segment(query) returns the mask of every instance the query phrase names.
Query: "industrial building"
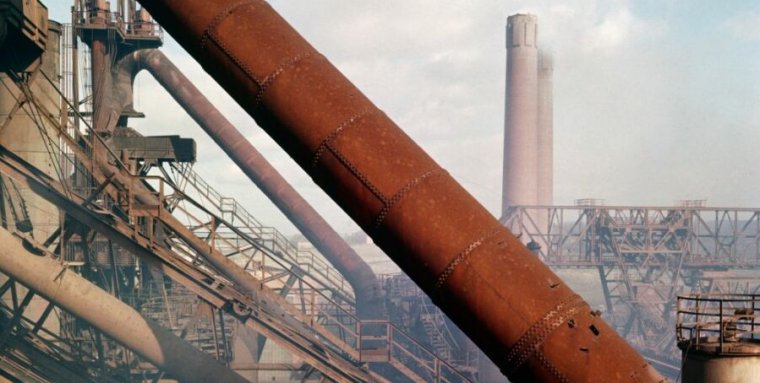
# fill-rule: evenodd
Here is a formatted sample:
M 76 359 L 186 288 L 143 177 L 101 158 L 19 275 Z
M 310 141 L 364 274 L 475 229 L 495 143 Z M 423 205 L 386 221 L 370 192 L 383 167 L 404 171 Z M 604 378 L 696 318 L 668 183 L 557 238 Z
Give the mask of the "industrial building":
M 750 327 L 754 327 L 754 296 L 760 288 L 760 248 L 757 240 L 760 236 L 760 209 L 707 207 L 703 200 L 680 201 L 673 206 L 607 206 L 603 199 L 579 199 L 569 206 L 553 205 L 553 106 L 552 81 L 553 61 L 550 54 L 539 51 L 537 17 L 520 14 L 509 17 L 507 27 L 507 68 L 503 195 L 501 222 L 523 241 L 542 261 L 565 278 L 598 290 L 589 294 L 599 299 L 596 308 L 617 331 L 663 374 L 675 380 L 682 376 L 683 357 L 674 328 L 679 300 L 684 302 L 683 312 L 704 298 L 710 303 L 729 293 L 725 311 L 750 309 L 752 315 L 743 317 Z M 747 339 L 754 340 L 753 330 L 744 333 Z M 692 373 L 683 382 L 697 381 Z M 721 313 L 722 307 L 713 311 Z
M 571 207 L 553 206 L 553 56 L 539 50 L 537 17 L 520 14 L 508 18 L 503 213 L 499 222 L 263 0 L 74 0 L 70 22 L 51 21 L 43 0 L 0 0 L 0 358 L 0 382 L 503 382 L 663 382 L 678 371 L 678 348 L 700 356 L 688 359 L 689 376 L 723 375 L 734 367 L 729 357 L 743 356 L 741 375 L 754 368 L 756 268 L 760 265 L 760 211 L 683 206 L 669 208 L 609 207 L 586 201 Z M 380 273 L 332 228 L 162 51 L 164 33 L 169 33 L 312 177 L 404 272 Z M 259 189 L 291 220 L 312 248 L 300 247 L 247 211 L 240 202 L 216 188 L 193 168 L 198 150 L 194 140 L 175 135 L 153 136 L 133 128 L 135 118 L 151 119 L 135 108 L 135 77 L 147 71 Z M 560 273 L 589 270 L 599 274 L 605 304 L 602 312 L 579 296 L 551 268 Z M 735 294 L 727 299 L 677 295 L 718 292 Z

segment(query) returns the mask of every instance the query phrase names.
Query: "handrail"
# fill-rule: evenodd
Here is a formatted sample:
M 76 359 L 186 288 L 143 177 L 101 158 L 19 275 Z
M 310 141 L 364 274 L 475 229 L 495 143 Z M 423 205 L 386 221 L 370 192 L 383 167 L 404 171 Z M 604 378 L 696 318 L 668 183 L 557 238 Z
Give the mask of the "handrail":
M 757 340 L 756 334 L 760 334 L 760 322 L 756 319 L 760 318 L 760 294 L 743 294 L 718 293 L 714 294 L 696 294 L 678 297 L 676 308 L 676 332 L 679 343 L 697 347 L 707 344 L 715 344 L 717 336 L 718 352 L 732 352 L 726 348 L 726 343 L 732 343 L 742 341 L 753 341 Z
M 326 295 L 312 283 L 300 276 L 296 275 L 299 280 L 314 291 L 324 302 L 329 304 L 329 308 L 334 310 L 350 323 L 354 323 L 355 328 L 353 331 L 336 317 L 330 314 L 329 310 L 321 309 L 316 305 L 311 305 L 305 314 L 311 314 L 311 318 L 320 317 L 332 320 L 327 325 L 339 327 L 344 333 L 342 338 L 348 340 L 354 339 L 353 346 L 348 341 L 345 345 L 335 344 L 340 350 L 347 352 L 355 358 L 361 356 L 362 344 L 362 327 L 373 324 L 383 324 L 390 327 L 391 339 L 394 334 L 413 343 L 424 355 L 431 359 L 434 366 L 443 366 L 453 374 L 468 382 L 467 378 L 452 365 L 406 333 L 401 329 L 391 322 L 383 320 L 362 320 Z M 183 191 L 177 190 L 170 181 L 167 185 L 175 193 L 198 209 L 202 210 L 213 216 L 206 206 L 202 205 L 188 196 Z M 219 227 L 225 226 L 243 239 L 255 244 L 254 240 L 225 220 L 217 217 Z M 274 262 L 284 269 L 288 270 L 282 258 L 269 255 L 266 259 Z M 400 343 L 391 341 L 389 344 L 403 350 L 409 351 Z M 437 368 L 439 381 L 449 381 L 442 376 L 441 368 Z M 218 237 L 219 240 L 224 240 L 224 237 Z M 315 324 L 312 318 L 310 325 Z M 429 370 L 430 366 L 422 366 Z M 353 352 L 346 347 L 352 347 Z
M 395 360 L 403 363 L 409 368 L 407 361 L 399 359 L 394 353 L 394 349 L 402 354 L 417 362 L 417 364 L 410 367 L 419 367 L 416 372 L 413 368 L 414 373 L 419 373 L 419 368 L 432 376 L 434 382 L 471 382 L 471 380 L 463 374 L 454 366 L 450 363 L 437 355 L 422 344 L 391 322 L 386 320 L 364 320 L 360 322 L 359 331 L 359 339 L 386 342 L 388 346 L 387 355 L 390 360 Z M 368 337 L 363 334 L 362 328 L 370 326 L 383 326 L 385 331 L 375 328 Z M 459 379 L 452 381 L 450 377 L 455 377 Z M 449 372 L 449 378 L 443 372 Z M 403 345 L 405 341 L 409 344 L 407 346 Z M 415 350 L 409 348 L 414 346 Z
M 78 28 L 112 26 L 117 28 L 125 37 L 156 37 L 163 41 L 164 33 L 163 29 L 159 24 L 152 21 L 135 20 L 129 21 L 125 21 L 125 17 L 118 12 L 112 12 L 109 10 L 101 10 L 103 11 L 90 9 L 85 11 L 73 11 L 74 19 L 77 23 Z M 98 23 L 92 23 L 91 19 L 103 17 L 105 25 Z
M 353 313 L 334 301 L 313 284 L 299 275 L 295 274 L 300 281 L 311 288 L 324 302 L 330 303 L 329 307 L 334 309 L 339 314 L 339 318 L 334 318 L 327 310 L 322 310 L 316 305 L 311 305 L 310 312 L 302 314 L 311 314 L 311 320 L 305 323 L 312 328 L 313 333 L 326 345 L 336 349 L 354 357 L 359 351 L 359 343 L 343 343 L 317 330 L 316 317 L 332 318 L 335 325 L 339 325 L 349 335 L 342 338 L 354 338 L 356 342 L 360 342 L 360 332 L 361 321 Z M 180 197 L 204 213 L 210 216 L 220 224 L 225 226 L 253 246 L 261 246 L 256 241 L 241 230 L 213 213 L 205 206 L 192 199 L 182 191 L 177 189 L 171 181 L 155 176 L 141 176 L 125 175 L 128 184 L 139 182 L 160 182 L 158 190 L 148 194 L 158 194 L 158 201 L 165 201 L 167 196 L 171 195 Z M 147 247 L 158 248 L 154 242 L 159 239 L 153 237 L 154 220 L 159 220 L 147 213 L 145 222 L 138 225 L 134 225 L 135 235 L 147 239 Z M 452 366 L 416 341 L 393 324 L 389 322 L 393 334 L 399 334 L 400 338 L 407 339 L 417 345 L 424 354 L 432 357 L 435 363 L 442 364 L 467 380 Z M 64 131 L 60 126 L 56 125 L 61 136 L 66 140 L 63 144 L 73 145 L 76 141 L 69 135 L 73 132 Z M 106 145 L 106 150 L 113 158 L 117 169 L 127 171 L 126 167 L 114 153 Z M 172 250 L 181 256 L 182 249 L 189 247 L 177 238 L 169 238 L 176 243 Z M 292 313 L 294 306 L 282 298 L 275 299 L 275 303 L 282 303 L 283 311 Z M 270 260 L 288 270 L 283 258 L 264 252 Z M 100 144 L 105 145 L 100 136 L 94 132 L 89 124 L 85 123 L 85 127 Z M 131 200 L 143 194 L 127 193 L 129 207 L 135 207 Z M 356 330 L 352 333 L 346 325 L 340 320 L 355 324 Z M 75 151 L 74 155 L 80 157 L 83 153 Z M 159 211 L 164 206 L 155 206 Z M 188 251 L 186 255 L 192 255 L 193 251 Z M 273 233 L 273 239 L 278 240 L 277 236 Z M 71 149 L 81 149 L 75 145 Z M 297 315 L 292 318 L 300 321 Z M 284 241 L 284 237 L 280 235 L 279 239 Z M 312 255 L 307 259 L 314 259 Z M 316 279 L 316 283 L 323 283 Z M 184 261 L 192 261 L 190 258 Z M 270 228 L 272 233 L 276 232 Z
M 224 212 L 232 215 L 230 220 L 234 225 L 236 217 L 243 224 L 241 228 L 248 229 L 261 240 L 262 244 L 271 243 L 270 250 L 274 252 L 280 251 L 283 256 L 288 258 L 292 263 L 301 266 L 309 265 L 309 271 L 314 271 L 327 282 L 347 296 L 353 296 L 353 291 L 349 289 L 350 286 L 343 276 L 323 260 L 318 258 L 315 254 L 309 251 L 300 250 L 275 228 L 265 226 L 246 210 L 236 199 L 223 196 L 206 182 L 203 178 L 190 168 L 181 169 L 172 164 L 172 168 L 180 175 L 225 216 Z

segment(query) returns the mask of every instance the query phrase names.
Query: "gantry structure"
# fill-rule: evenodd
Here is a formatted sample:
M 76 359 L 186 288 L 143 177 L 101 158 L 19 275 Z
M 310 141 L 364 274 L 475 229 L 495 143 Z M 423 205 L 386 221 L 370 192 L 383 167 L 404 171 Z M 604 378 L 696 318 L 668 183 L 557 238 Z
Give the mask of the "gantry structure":
M 704 207 L 704 201 L 685 201 L 674 207 L 606 206 L 600 200 L 580 200 L 573 206 L 516 206 L 508 210 L 501 221 L 532 248 L 537 257 L 554 269 L 573 270 L 583 269 L 596 271 L 603 301 L 604 316 L 629 341 L 661 367 L 677 374 L 680 357 L 674 345 L 675 308 L 678 296 L 686 294 L 757 294 L 760 284 L 760 209 Z M 595 280 L 585 282 L 596 286 Z

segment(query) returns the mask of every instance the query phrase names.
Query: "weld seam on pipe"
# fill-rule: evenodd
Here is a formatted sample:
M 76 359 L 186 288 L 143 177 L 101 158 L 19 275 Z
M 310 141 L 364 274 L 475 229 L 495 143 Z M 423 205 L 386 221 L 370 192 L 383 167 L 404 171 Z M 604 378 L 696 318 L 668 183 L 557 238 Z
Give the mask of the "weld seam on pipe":
M 404 198 L 414 187 L 419 185 L 424 181 L 434 177 L 441 176 L 448 174 L 445 169 L 437 168 L 428 171 L 419 176 L 414 178 L 409 181 L 387 201 L 375 220 L 375 229 L 379 228 L 393 207 L 404 199 Z
M 436 279 L 434 287 L 439 289 L 445 285 L 448 279 L 456 270 L 458 266 L 478 248 L 484 244 L 489 239 L 497 235 L 502 231 L 499 229 L 494 229 L 484 234 L 474 241 L 450 261 L 448 265 L 443 270 Z
M 242 0 L 227 6 L 229 7 L 225 8 L 214 17 L 206 28 L 204 32 L 200 44 L 201 49 L 205 49 L 207 44 L 208 40 L 214 38 L 213 33 L 218 26 L 222 22 L 238 8 L 248 4 L 253 4 L 253 1 L 249 0 Z
M 388 205 L 388 197 L 373 183 L 369 179 L 366 175 L 362 172 L 337 148 L 331 144 L 326 145 L 330 151 L 340 162 L 345 167 L 347 168 L 364 187 L 378 198 L 384 205 Z
M 549 360 L 544 354 L 544 353 L 540 351 L 536 351 L 537 358 L 549 373 L 556 377 L 560 383 L 571 383 L 570 379 L 565 376 L 556 366 L 556 365 Z
M 284 61 L 278 68 L 264 78 L 256 95 L 254 103 L 254 107 L 258 107 L 260 105 L 268 87 L 273 83 L 276 78 L 286 70 L 294 66 L 303 60 L 312 56 L 313 56 L 313 52 L 304 52 Z
M 381 111 L 376 108 L 368 108 L 353 115 L 340 124 L 336 129 L 326 136 L 318 146 L 314 154 L 312 162 L 312 168 L 316 168 L 319 164 L 322 155 L 328 148 L 329 144 L 341 134 L 343 130 L 358 122 L 362 118 Z
M 586 304 L 580 296 L 576 295 L 572 295 L 544 315 L 541 319 L 537 321 L 527 330 L 523 334 L 508 352 L 502 367 L 506 374 L 512 374 L 518 369 L 536 352 L 547 336 L 568 319 L 580 311 Z

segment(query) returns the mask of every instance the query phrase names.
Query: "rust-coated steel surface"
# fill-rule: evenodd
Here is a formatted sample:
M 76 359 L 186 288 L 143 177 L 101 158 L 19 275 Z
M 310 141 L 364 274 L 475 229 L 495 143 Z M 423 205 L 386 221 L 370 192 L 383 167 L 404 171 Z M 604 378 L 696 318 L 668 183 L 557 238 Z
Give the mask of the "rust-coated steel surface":
M 147 69 L 155 78 L 246 174 L 275 204 L 349 282 L 355 293 L 358 314 L 361 319 L 380 319 L 384 317 L 384 301 L 380 296 L 380 288 L 378 280 L 369 266 L 298 193 L 254 147 L 211 103 L 181 72 L 160 50 L 141 50 L 133 53 L 137 67 Z
M 203 66 L 312 176 L 435 301 L 497 363 L 513 382 L 656 382 L 663 379 L 599 317 L 592 314 L 591 308 L 509 233 L 506 229 L 449 175 L 263 1 L 189 0 L 142 0 L 142 4 Z

